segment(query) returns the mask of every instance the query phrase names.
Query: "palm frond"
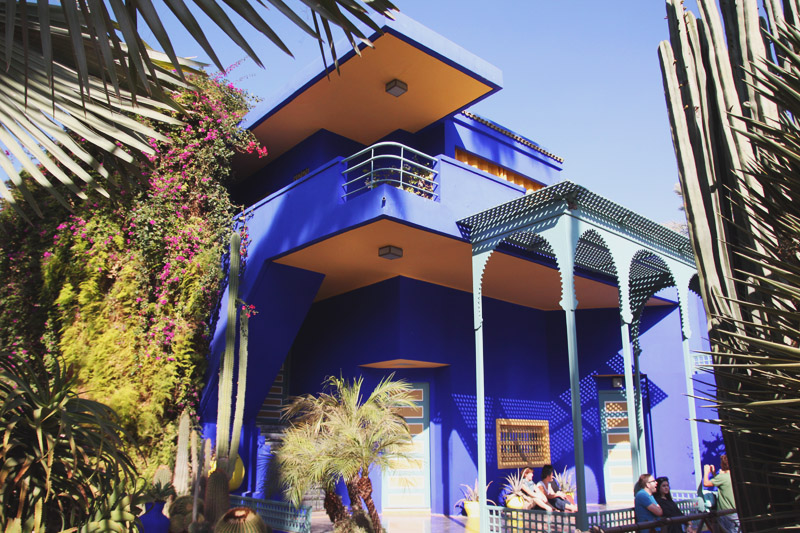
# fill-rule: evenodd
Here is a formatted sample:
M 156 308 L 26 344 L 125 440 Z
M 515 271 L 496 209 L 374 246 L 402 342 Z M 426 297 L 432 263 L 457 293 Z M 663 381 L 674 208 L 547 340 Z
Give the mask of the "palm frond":
M 77 0 L 51 4 L 46 0 L 18 3 L 14 0 L 0 1 L 0 25 L 5 27 L 4 39 L 0 39 L 0 56 L 6 64 L 0 75 L 0 161 L 0 167 L 10 179 L 11 187 L 0 182 L 0 194 L 6 203 L 27 219 L 21 208 L 21 199 L 41 216 L 40 208 L 28 192 L 18 166 L 69 208 L 50 181 L 56 178 L 81 199 L 91 192 L 107 195 L 104 183 L 98 183 L 93 174 L 109 181 L 109 168 L 119 163 L 146 162 L 144 155 L 153 153 L 147 139 L 159 137 L 153 129 L 130 117 L 131 113 L 164 123 L 173 120 L 169 112 L 180 110 L 169 95 L 172 88 L 187 85 L 186 73 L 197 73 L 203 65 L 178 56 L 158 10 L 151 0 Z M 194 14 L 201 11 L 258 65 L 264 66 L 253 45 L 239 31 L 240 23 L 227 16 L 224 6 L 287 54 L 290 50 L 249 0 L 195 0 L 190 7 L 182 0 L 164 0 L 167 7 L 221 72 L 224 68 Z M 380 27 L 366 15 L 371 12 L 390 15 L 395 6 L 386 0 L 368 0 L 364 5 L 354 0 L 304 1 L 315 22 L 319 16 L 323 26 L 312 29 L 296 12 L 281 0 L 268 0 L 278 11 L 320 42 L 332 39 L 331 25 L 339 26 L 356 46 L 355 38 L 367 41 L 357 25 L 362 24 L 376 32 Z M 153 51 L 140 36 L 142 26 L 150 31 L 164 52 Z M 85 150 L 73 138 L 85 139 L 93 150 Z

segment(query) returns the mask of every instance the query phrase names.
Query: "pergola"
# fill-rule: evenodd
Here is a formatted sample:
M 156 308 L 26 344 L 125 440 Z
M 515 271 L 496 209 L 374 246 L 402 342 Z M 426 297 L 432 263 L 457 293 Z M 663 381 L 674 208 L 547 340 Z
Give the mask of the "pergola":
M 610 201 L 572 182 L 564 181 L 461 220 L 457 224 L 472 245 L 473 297 L 474 312 L 478 448 L 478 485 L 484 489 L 481 495 L 481 532 L 488 532 L 488 515 L 486 507 L 486 461 L 482 294 L 484 272 L 491 255 L 498 250 L 540 261 L 554 263 L 560 274 L 562 295 L 559 305 L 565 312 L 578 508 L 577 525 L 582 530 L 588 530 L 576 326 L 575 315 L 578 304 L 574 287 L 575 267 L 588 273 L 616 278 L 618 288 L 627 412 L 636 414 L 636 424 L 628 424 L 634 477 L 646 470 L 641 392 L 638 363 L 638 332 L 643 309 L 648 299 L 663 288 L 675 286 L 678 293 L 689 418 L 696 419 L 691 373 L 693 368 L 689 345 L 691 334 L 688 310 L 688 290 L 696 269 L 690 242 L 686 237 Z M 700 461 L 697 425 L 691 422 L 691 436 L 696 483 L 699 483 Z

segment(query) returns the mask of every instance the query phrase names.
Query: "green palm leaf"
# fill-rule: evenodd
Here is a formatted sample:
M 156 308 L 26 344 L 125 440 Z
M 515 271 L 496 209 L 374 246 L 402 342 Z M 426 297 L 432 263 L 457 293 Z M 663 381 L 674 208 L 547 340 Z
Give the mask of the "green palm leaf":
M 5 30 L 0 49 L 6 68 L 0 74 L 0 99 L 7 103 L 0 110 L 0 166 L 10 180 L 10 185 L 0 182 L 0 196 L 26 219 L 20 204 L 21 199 L 41 216 L 39 208 L 26 187 L 18 166 L 66 206 L 50 180 L 56 179 L 81 199 L 90 191 L 106 195 L 105 184 L 96 182 L 93 172 L 108 182 L 110 167 L 144 160 L 143 155 L 152 153 L 147 140 L 158 137 L 152 129 L 133 119 L 132 114 L 163 122 L 174 120 L 170 111 L 180 111 L 169 95 L 172 88 L 186 85 L 185 72 L 196 72 L 202 65 L 177 56 L 161 16 L 151 0 L 78 0 L 51 4 L 46 0 L 18 3 L 14 0 L 0 1 L 0 24 Z M 190 7 L 182 0 L 164 0 L 167 7 L 220 70 L 225 70 L 192 11 L 202 12 L 261 67 L 261 59 L 222 6 L 237 15 L 284 52 L 291 52 L 249 0 L 195 0 Z M 331 25 L 340 26 L 354 47 L 357 40 L 367 41 L 358 23 L 376 32 L 380 27 L 366 15 L 371 11 L 388 15 L 396 7 L 387 0 L 368 0 L 363 4 L 354 0 L 302 0 L 314 20 L 314 29 L 281 0 L 266 1 L 316 40 L 331 42 L 331 58 L 338 63 L 332 43 Z M 138 33 L 143 24 L 154 36 L 163 53 L 151 50 Z M 83 148 L 72 137 L 85 138 L 90 148 Z

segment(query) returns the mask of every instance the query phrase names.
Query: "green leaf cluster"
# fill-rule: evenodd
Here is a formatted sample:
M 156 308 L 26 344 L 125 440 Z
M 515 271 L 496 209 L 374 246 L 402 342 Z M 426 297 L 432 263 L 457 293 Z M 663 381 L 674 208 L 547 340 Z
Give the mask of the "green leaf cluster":
M 108 406 L 76 395 L 77 374 L 55 363 L 49 369 L 37 359 L 27 362 L 16 356 L 3 352 L 0 356 L 0 425 L 2 429 L 2 444 L 0 456 L 0 526 L 6 531 L 56 531 L 96 521 L 109 521 L 118 525 L 136 520 L 131 508 L 134 499 L 122 491 L 134 474 L 133 464 L 126 453 L 118 417 Z
M 151 139 L 152 161 L 125 174 L 115 170 L 111 175 L 120 186 L 111 200 L 96 195 L 84 203 L 72 202 L 72 213 L 58 206 L 44 190 L 31 189 L 45 207 L 45 220 L 35 229 L 10 209 L 0 210 L 0 271 L 7 282 L 0 290 L 0 348 L 27 359 L 32 354 L 45 354 L 45 359 L 61 358 L 76 369 L 76 385 L 82 396 L 102 401 L 118 412 L 121 426 L 131 435 L 137 447 L 131 450 L 137 471 L 148 478 L 159 463 L 172 463 L 178 417 L 185 408 L 193 413 L 199 397 L 211 329 L 209 318 L 219 301 L 224 277 L 220 266 L 235 210 L 225 186 L 231 179 L 230 161 L 234 153 L 257 150 L 254 137 L 237 126 L 250 104 L 247 96 L 223 80 L 201 76 L 192 80 L 197 89 L 175 94 L 175 100 L 186 112 L 181 123 L 153 125 L 169 142 Z
M 363 500 L 374 531 L 381 531 L 381 523 L 372 498 L 372 489 L 369 472 L 372 467 L 390 468 L 397 459 L 410 460 L 412 439 L 408 426 L 401 413 L 403 409 L 416 407 L 410 385 L 402 380 L 394 380 L 393 374 L 380 381 L 368 397 L 363 398 L 363 376 L 349 381 L 341 377 L 328 377 L 324 383 L 326 391 L 318 395 L 307 395 L 294 398 L 286 408 L 285 415 L 291 423 L 276 454 L 287 499 L 297 506 L 309 487 L 318 484 L 326 490 L 326 509 L 332 521 L 338 524 L 350 518 L 339 500 L 331 504 L 335 498 L 334 487 L 340 481 L 345 482 L 350 498 L 353 515 L 360 513 Z

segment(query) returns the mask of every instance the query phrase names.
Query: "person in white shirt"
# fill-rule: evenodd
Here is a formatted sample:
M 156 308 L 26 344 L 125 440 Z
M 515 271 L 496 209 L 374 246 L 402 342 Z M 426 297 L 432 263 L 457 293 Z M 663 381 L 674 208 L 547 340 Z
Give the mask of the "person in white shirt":
M 554 480 L 553 465 L 545 465 L 542 469 L 542 480 L 537 484 L 537 488 L 547 497 L 548 503 L 558 510 L 564 512 L 577 512 L 577 505 L 573 504 L 568 501 L 565 493 L 561 491 Z

